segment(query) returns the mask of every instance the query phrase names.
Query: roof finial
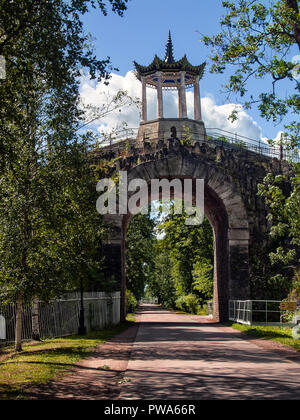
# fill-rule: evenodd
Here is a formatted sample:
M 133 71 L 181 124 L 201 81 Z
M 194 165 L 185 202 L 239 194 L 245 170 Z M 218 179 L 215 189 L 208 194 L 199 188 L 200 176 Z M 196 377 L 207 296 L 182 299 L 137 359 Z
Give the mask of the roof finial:
M 168 41 L 166 47 L 166 51 L 165 60 L 163 60 L 167 63 L 174 63 L 175 61 L 173 54 L 173 47 L 171 35 L 171 31 L 169 29 L 169 34 Z

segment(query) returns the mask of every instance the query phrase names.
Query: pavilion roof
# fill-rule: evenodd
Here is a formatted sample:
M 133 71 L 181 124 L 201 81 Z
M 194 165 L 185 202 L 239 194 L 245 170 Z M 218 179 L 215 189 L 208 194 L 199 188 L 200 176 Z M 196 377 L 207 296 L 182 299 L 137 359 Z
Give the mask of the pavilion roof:
M 166 48 L 165 60 L 160 59 L 156 54 L 151 64 L 147 66 L 143 66 L 134 61 L 134 63 L 136 70 L 136 75 L 139 80 L 143 77 L 149 76 L 154 74 L 159 71 L 166 73 L 177 73 L 183 71 L 194 77 L 199 76 L 202 78 L 206 64 L 205 62 L 197 66 L 193 66 L 188 60 L 186 55 L 178 61 L 175 60 L 173 54 L 173 46 L 171 37 L 171 33 L 169 31 L 169 36 Z

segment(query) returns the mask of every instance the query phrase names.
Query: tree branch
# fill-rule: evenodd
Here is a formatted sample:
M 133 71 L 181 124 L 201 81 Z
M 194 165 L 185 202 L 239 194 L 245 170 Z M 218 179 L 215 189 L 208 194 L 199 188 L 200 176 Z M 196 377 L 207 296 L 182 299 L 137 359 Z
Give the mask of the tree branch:
M 298 0 L 286 0 L 286 4 L 289 9 L 291 9 L 296 12 L 297 16 L 299 13 Z M 299 49 L 300 51 L 300 27 L 298 23 L 296 22 L 293 26 L 294 37 L 297 44 L 298 44 Z

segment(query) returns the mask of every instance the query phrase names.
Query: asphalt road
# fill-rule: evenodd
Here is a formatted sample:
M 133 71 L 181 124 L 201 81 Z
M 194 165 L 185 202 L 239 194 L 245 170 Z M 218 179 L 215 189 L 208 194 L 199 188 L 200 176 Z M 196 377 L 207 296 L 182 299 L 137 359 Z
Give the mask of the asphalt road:
M 300 399 L 300 365 L 297 360 L 291 361 L 275 351 L 259 346 L 252 341 L 241 339 L 239 335 L 230 329 L 208 321 L 203 317 L 173 313 L 152 305 L 144 305 L 141 311 L 139 328 L 125 375 L 119 399 L 124 400 L 140 399 L 147 400 L 151 399 L 166 400 L 182 399 L 186 400 L 223 399 Z

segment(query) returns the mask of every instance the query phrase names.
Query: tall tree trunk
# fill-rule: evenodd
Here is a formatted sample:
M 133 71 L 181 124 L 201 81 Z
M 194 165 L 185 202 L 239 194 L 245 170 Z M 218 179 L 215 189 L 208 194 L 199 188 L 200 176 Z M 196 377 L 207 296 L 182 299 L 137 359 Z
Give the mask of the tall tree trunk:
M 32 312 L 32 339 L 36 341 L 40 341 L 40 333 L 39 314 L 39 303 L 37 299 L 34 299 L 33 303 Z
M 18 295 L 17 304 L 16 320 L 15 337 L 15 351 L 19 352 L 22 351 L 22 316 L 23 302 L 23 298 L 21 294 Z

